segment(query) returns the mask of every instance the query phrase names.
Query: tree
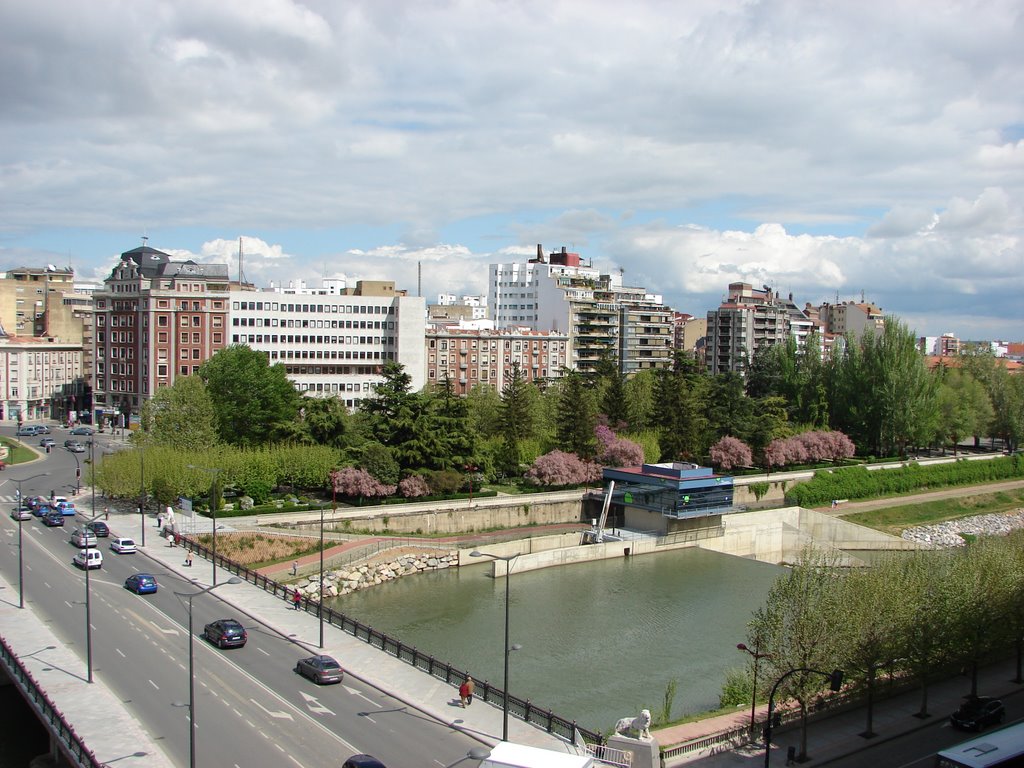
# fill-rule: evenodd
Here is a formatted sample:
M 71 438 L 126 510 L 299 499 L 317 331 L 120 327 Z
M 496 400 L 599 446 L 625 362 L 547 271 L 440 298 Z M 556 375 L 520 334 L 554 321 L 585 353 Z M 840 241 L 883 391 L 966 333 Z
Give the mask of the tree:
M 272 441 L 278 432 L 296 421 L 301 399 L 280 363 L 269 367 L 266 355 L 243 345 L 233 345 L 219 351 L 200 367 L 199 376 L 205 383 L 214 408 L 215 421 L 220 438 L 227 443 L 246 446 L 256 446 Z
M 596 454 L 596 443 L 594 435 L 596 424 L 596 409 L 591 390 L 582 374 L 574 370 L 566 370 L 559 384 L 558 407 L 558 417 L 556 437 L 558 447 L 562 450 L 574 453 L 582 459 L 590 459 Z
M 770 655 L 765 657 L 769 679 L 779 680 L 793 670 L 779 690 L 782 696 L 797 701 L 801 716 L 801 740 L 798 759 L 802 761 L 807 758 L 807 717 L 809 704 L 824 684 L 821 674 L 807 670 L 829 671 L 836 668 L 837 656 L 836 642 L 843 622 L 844 609 L 836 600 L 834 561 L 822 553 L 806 548 L 792 569 L 774 583 L 763 607 L 756 612 L 749 625 L 748 634 L 751 645 Z
M 442 437 L 435 428 L 430 415 L 431 406 L 426 396 L 411 391 L 411 377 L 400 363 L 389 361 L 381 368 L 382 381 L 375 386 L 373 396 L 361 400 L 359 406 L 361 412 L 367 416 L 371 436 L 378 442 L 390 448 L 393 456 L 403 471 L 427 467 L 439 468 L 450 458 L 446 455 Z
M 746 437 L 754 431 L 754 403 L 745 393 L 743 379 L 737 372 L 726 372 L 716 376 L 711 380 L 708 398 L 707 417 L 712 440 L 729 435 Z
M 432 466 L 444 469 L 456 469 L 476 461 L 476 433 L 470 428 L 469 410 L 466 401 L 455 393 L 454 386 L 446 371 L 442 383 L 432 391 L 429 397 L 429 420 L 433 434 L 440 444 L 436 460 Z
M 527 478 L 539 485 L 552 486 L 558 487 L 599 481 L 601 477 L 601 468 L 595 464 L 584 461 L 576 454 L 556 450 L 537 458 L 526 474 Z
M 711 461 L 725 471 L 729 471 L 734 467 L 746 467 L 752 465 L 752 453 L 750 447 L 737 438 L 726 436 L 720 439 L 710 450 Z
M 215 414 L 212 400 L 202 380 L 198 377 L 186 376 L 177 379 L 173 386 L 159 388 L 153 398 L 144 404 L 142 412 L 142 427 L 155 444 L 183 450 L 206 448 L 218 442 L 215 424 Z
M 382 497 L 391 495 L 396 491 L 396 486 L 386 486 L 378 481 L 366 471 L 352 467 L 347 467 L 331 473 L 331 482 L 335 492 L 350 498 L 357 498 L 361 503 L 364 498 Z
M 602 425 L 597 425 L 595 435 L 598 445 L 597 463 L 607 466 L 620 467 L 641 465 L 644 460 L 644 453 L 640 445 L 630 440 L 617 436 L 609 427 Z
M 502 401 L 501 394 L 496 391 L 494 387 L 478 384 L 470 389 L 465 398 L 468 410 L 468 416 L 469 428 L 477 435 L 483 438 L 497 437 L 503 433 L 502 426 Z
M 400 472 L 399 464 L 394 458 L 389 448 L 377 442 L 373 441 L 368 443 L 361 447 L 359 465 L 383 485 L 394 485 L 398 483 Z
M 418 475 L 412 475 L 401 480 L 398 484 L 398 491 L 404 498 L 415 498 L 428 495 L 430 493 L 430 489 L 424 478 Z
M 976 436 L 987 431 L 993 420 L 994 410 L 982 384 L 972 376 L 956 369 L 946 371 L 938 388 L 936 399 L 938 417 L 937 432 L 951 444 L 956 455 L 960 439 L 969 436 Z
M 300 410 L 301 421 L 308 435 L 310 441 L 316 444 L 342 448 L 346 446 L 351 419 L 343 402 L 338 398 L 333 396 L 320 398 L 306 397 L 302 399 Z
M 659 413 L 658 432 L 662 461 L 690 460 L 703 454 L 705 429 L 703 384 L 697 376 L 679 371 L 658 370 L 654 398 Z

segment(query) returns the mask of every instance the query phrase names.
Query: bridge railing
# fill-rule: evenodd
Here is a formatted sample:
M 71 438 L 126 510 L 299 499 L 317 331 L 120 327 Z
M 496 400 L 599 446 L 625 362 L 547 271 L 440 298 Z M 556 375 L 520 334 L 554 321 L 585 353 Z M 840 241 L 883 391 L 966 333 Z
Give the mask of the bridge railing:
M 31 674 L 4 640 L 0 637 L 0 660 L 10 677 L 21 690 L 30 705 L 46 725 L 67 758 L 81 768 L 103 768 L 103 764 L 98 760 L 93 752 L 87 748 L 82 740 Z
M 322 609 L 324 621 L 359 639 L 456 687 L 467 679 L 468 673 L 402 642 L 325 605 Z M 583 728 L 576 723 L 538 706 L 527 700 L 510 694 L 508 698 L 509 714 L 545 730 L 571 743 L 578 733 L 589 743 L 601 744 L 605 741 L 600 733 Z M 291 598 L 294 590 L 279 582 L 231 560 L 218 553 L 216 557 L 216 565 L 277 597 L 287 600 Z M 504 690 L 485 681 L 476 681 L 476 695 L 489 703 L 503 705 Z M 185 538 L 180 542 L 191 551 L 207 559 L 214 559 L 211 549 L 191 538 Z M 306 612 L 316 615 L 321 606 L 318 601 L 303 597 L 300 605 Z

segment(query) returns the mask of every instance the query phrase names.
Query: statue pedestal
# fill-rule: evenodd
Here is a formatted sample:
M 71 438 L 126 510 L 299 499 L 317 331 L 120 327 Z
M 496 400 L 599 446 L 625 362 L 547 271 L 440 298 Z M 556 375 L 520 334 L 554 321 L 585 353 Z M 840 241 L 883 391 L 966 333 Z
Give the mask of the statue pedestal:
M 631 768 L 661 768 L 659 744 L 654 739 L 639 739 L 626 736 L 617 733 L 610 736 L 607 741 L 607 746 L 612 749 L 621 750 L 632 754 Z

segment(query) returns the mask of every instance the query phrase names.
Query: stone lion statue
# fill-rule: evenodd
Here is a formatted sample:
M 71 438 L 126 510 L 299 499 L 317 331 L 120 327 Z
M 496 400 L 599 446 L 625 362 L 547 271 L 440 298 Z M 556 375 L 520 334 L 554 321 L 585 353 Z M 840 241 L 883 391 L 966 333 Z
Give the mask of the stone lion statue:
M 635 738 L 646 739 L 650 739 L 651 735 L 649 730 L 651 722 L 651 712 L 647 709 L 643 709 L 639 716 L 632 718 L 628 717 L 618 720 L 615 727 L 616 734 L 631 736 L 635 734 Z

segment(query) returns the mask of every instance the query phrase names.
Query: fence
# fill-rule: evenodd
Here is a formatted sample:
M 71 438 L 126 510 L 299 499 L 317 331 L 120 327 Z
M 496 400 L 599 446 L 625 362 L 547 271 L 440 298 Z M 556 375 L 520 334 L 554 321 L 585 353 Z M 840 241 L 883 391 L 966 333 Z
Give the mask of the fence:
M 92 751 L 88 749 L 72 727 L 23 665 L 9 646 L 0 637 L 0 659 L 11 678 L 21 690 L 29 703 L 49 729 L 62 751 L 73 764 L 82 768 L 102 768 L 103 764 L 98 760 Z
M 324 621 L 359 639 L 456 687 L 466 680 L 468 673 L 440 660 L 328 607 L 322 607 Z M 570 742 L 579 734 L 589 743 L 603 744 L 602 734 L 580 727 L 576 723 L 535 705 L 530 701 L 509 694 L 508 699 L 509 714 Z M 293 591 L 280 583 L 218 554 L 215 564 L 277 597 L 289 600 Z M 477 681 L 476 695 L 487 702 L 504 705 L 504 691 L 486 681 Z M 213 551 L 193 539 L 182 539 L 182 544 L 191 551 L 208 559 L 213 559 Z M 319 602 L 304 597 L 300 605 L 306 612 L 316 614 L 322 608 Z

